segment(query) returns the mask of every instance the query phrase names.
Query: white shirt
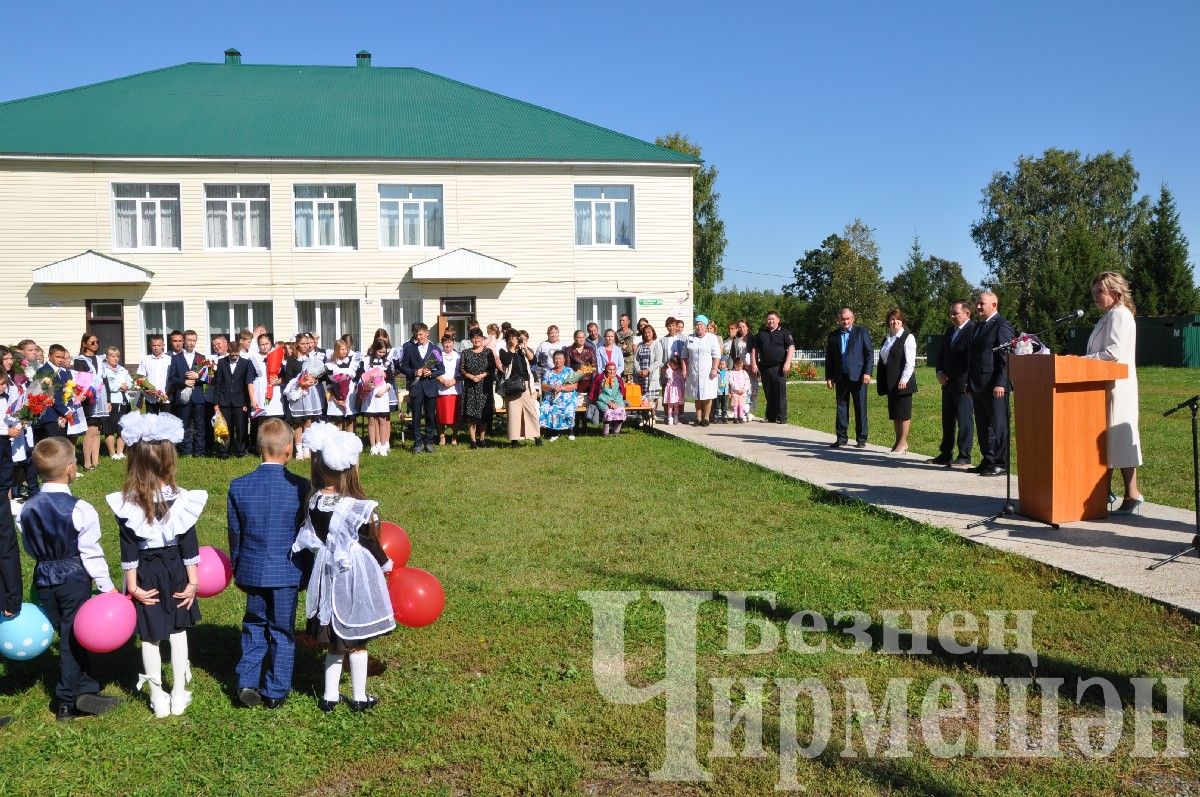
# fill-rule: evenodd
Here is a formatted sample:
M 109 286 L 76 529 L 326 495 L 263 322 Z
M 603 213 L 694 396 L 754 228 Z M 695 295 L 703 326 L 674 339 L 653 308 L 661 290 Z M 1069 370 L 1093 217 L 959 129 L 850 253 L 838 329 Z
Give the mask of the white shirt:
M 101 592 L 108 592 L 114 589 L 105 558 L 99 543 L 101 532 L 98 514 L 92 504 L 80 499 L 75 504 L 72 515 L 72 521 L 75 529 L 78 533 L 78 546 L 79 554 L 85 569 Z M 55 482 L 46 482 L 41 485 L 42 492 L 72 494 L 69 485 Z
M 438 377 L 439 383 L 438 395 L 457 395 L 458 391 L 458 366 L 461 355 L 457 352 L 445 353 L 444 350 L 442 354 L 445 371 L 443 377 Z M 441 380 L 445 378 L 456 380 L 449 385 L 444 384 Z
M 909 334 L 904 343 L 905 367 L 898 381 L 906 383 L 910 380 L 915 369 L 916 354 L 917 350 L 915 336 Z M 886 364 L 892 346 L 901 334 L 905 333 L 903 327 L 897 335 L 889 333 L 885 338 L 884 342 L 880 349 L 880 360 Z
M 167 389 L 167 376 L 171 358 L 169 354 L 164 354 L 157 357 L 150 355 L 143 357 L 137 369 L 138 374 L 144 376 L 159 390 L 165 393 Z

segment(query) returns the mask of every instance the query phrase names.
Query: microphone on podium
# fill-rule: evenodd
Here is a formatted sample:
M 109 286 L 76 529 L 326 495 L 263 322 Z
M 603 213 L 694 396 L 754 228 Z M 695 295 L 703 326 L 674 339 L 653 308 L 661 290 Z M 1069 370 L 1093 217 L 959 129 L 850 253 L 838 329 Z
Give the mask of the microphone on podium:
M 1070 314 L 1058 319 L 1057 319 L 1052 323 L 1056 326 L 1083 317 L 1084 313 L 1081 309 L 1076 309 Z

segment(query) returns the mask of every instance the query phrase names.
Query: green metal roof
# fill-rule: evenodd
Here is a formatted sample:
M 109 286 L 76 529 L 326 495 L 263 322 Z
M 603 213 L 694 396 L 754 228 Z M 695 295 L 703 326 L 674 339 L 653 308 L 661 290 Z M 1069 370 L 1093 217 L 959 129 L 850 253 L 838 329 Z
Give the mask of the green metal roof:
M 50 156 L 225 158 L 279 158 L 522 161 L 643 162 L 686 165 L 700 163 L 695 158 L 531 104 L 413 68 L 304 66 L 189 63 L 63 91 L 0 103 L 0 154 Z

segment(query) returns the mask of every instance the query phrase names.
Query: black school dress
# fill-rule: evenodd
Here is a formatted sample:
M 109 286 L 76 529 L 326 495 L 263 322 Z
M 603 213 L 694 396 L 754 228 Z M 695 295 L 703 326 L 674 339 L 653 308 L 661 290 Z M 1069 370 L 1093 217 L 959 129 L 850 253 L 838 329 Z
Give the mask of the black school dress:
M 149 590 L 157 589 L 159 602 L 148 606 L 134 600 L 139 638 L 146 642 L 158 642 L 169 638 L 171 634 L 194 626 L 200 620 L 199 601 L 195 599 L 189 609 L 180 609 L 173 594 L 185 590 L 188 580 L 185 566 L 199 563 L 199 549 L 195 526 L 208 498 L 207 492 L 202 490 L 165 491 L 162 495 L 170 510 L 163 519 L 147 519 L 141 509 L 127 502 L 121 492 L 108 495 L 106 499 L 118 522 L 123 570 L 137 569 L 137 584 L 140 589 Z

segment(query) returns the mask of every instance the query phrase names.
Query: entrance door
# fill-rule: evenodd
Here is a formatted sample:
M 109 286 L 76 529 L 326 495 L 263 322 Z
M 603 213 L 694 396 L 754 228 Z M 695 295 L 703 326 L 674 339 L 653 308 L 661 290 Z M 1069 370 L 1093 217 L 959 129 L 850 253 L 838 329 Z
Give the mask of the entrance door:
M 108 299 L 104 300 L 86 300 L 87 329 L 97 336 L 100 346 L 99 352 L 102 356 L 108 346 L 116 346 L 124 350 L 124 337 L 123 304 L 120 299 Z
M 443 297 L 440 301 L 440 311 L 438 319 L 438 339 L 449 329 L 453 329 L 458 342 L 467 340 L 467 335 L 476 310 L 474 297 Z

